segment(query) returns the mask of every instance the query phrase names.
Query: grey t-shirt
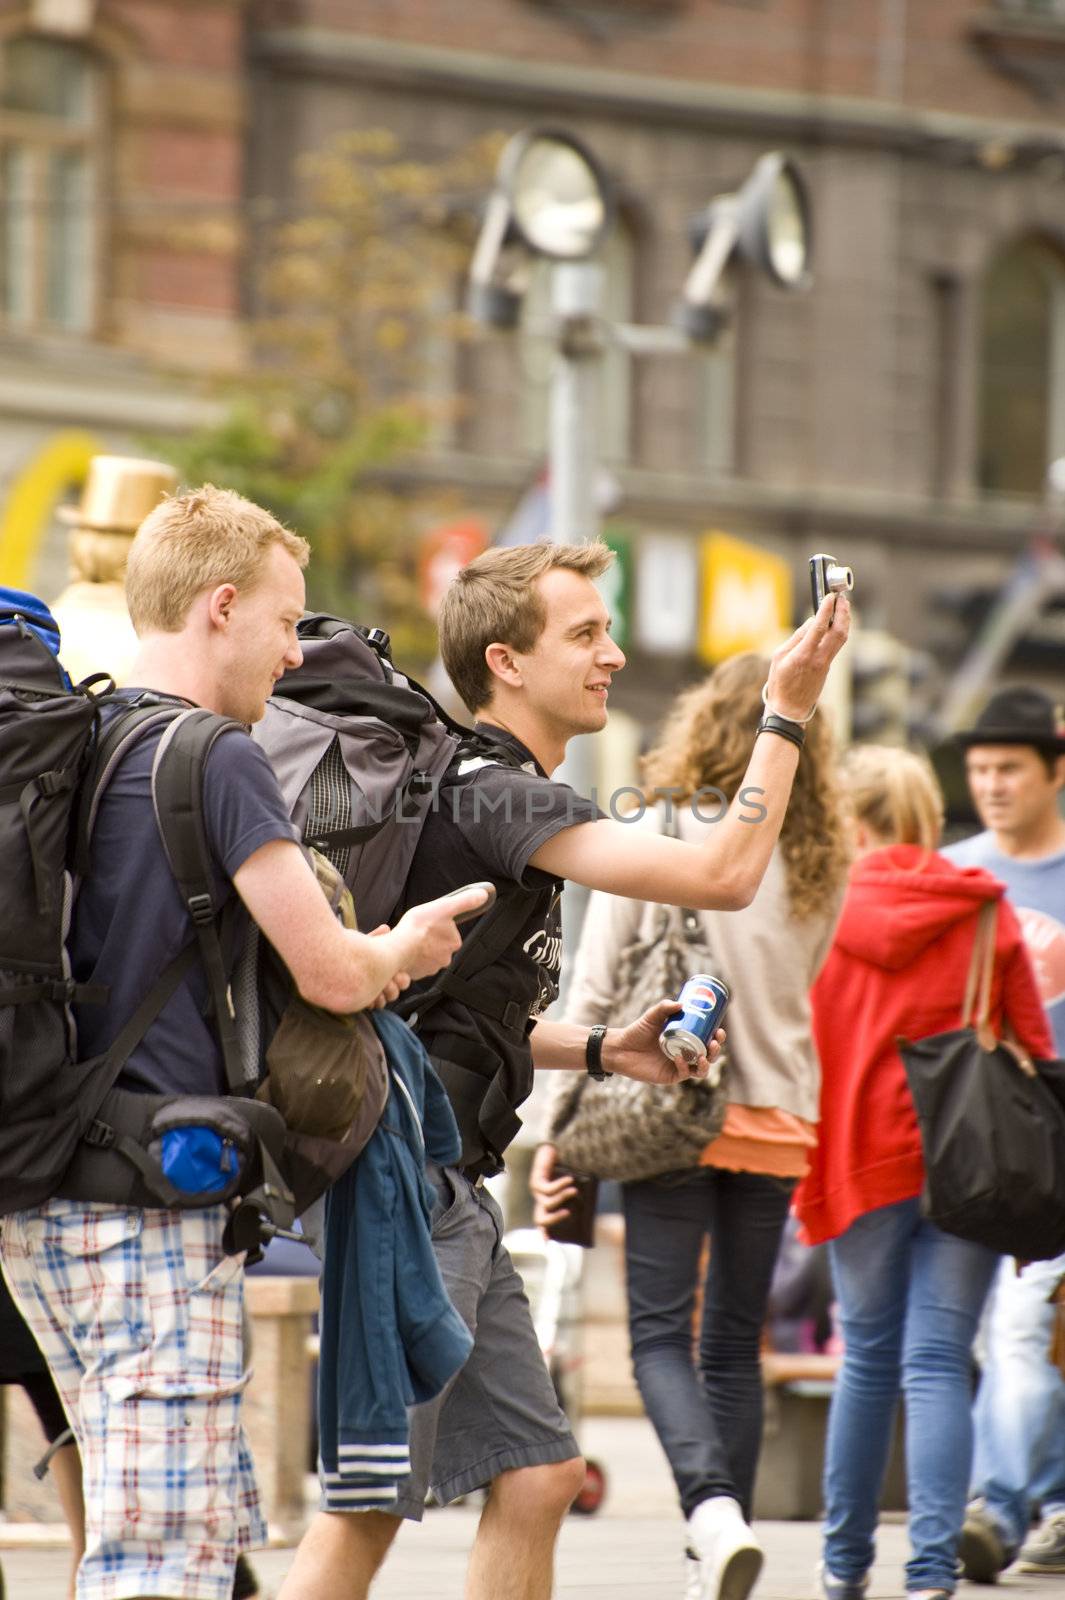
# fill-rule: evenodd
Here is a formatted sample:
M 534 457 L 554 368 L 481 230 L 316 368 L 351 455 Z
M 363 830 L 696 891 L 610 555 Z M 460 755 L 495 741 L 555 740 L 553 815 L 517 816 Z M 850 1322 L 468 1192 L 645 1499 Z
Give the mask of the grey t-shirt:
M 102 797 L 94 831 L 91 868 L 78 894 L 68 947 L 75 979 L 109 986 L 109 999 L 104 1006 L 81 1005 L 75 1010 L 80 1058 L 84 1060 L 105 1052 L 170 961 L 193 936 L 193 929 L 166 858 L 152 808 L 150 772 L 161 733 L 153 731 L 138 740 L 118 767 Z M 231 877 L 256 850 L 273 839 L 296 840 L 297 836 L 268 759 L 244 732 L 224 731 L 211 750 L 204 771 L 204 823 L 215 872 L 215 900 L 219 909 L 235 894 Z M 226 1092 L 221 1052 L 207 1008 L 208 984 L 198 961 L 131 1055 L 119 1082 L 122 1087 L 162 1093 L 213 1094 Z M 239 952 L 248 920 L 241 910 L 233 955 Z
M 1033 964 L 1040 994 L 1052 1027 L 1058 1056 L 1065 1057 L 1065 851 L 1035 861 L 1018 861 L 999 850 L 989 830 L 943 849 L 942 853 L 958 867 L 981 866 L 1006 885 L 1007 896 L 1018 917 Z

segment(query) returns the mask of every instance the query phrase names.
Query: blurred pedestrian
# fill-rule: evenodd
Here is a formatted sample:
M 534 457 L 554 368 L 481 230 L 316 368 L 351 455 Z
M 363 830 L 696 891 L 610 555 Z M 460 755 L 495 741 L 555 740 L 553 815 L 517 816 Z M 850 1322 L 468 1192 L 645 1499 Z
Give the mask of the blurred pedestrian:
M 943 819 L 942 796 L 929 764 L 899 748 L 855 748 L 844 767 L 853 808 L 856 858 L 833 947 L 813 990 L 814 1030 L 823 1073 L 819 1143 L 795 1201 L 809 1242 L 828 1240 L 845 1350 L 830 1409 L 825 1472 L 826 1521 L 820 1587 L 823 1600 L 863 1600 L 874 1555 L 878 1507 L 900 1389 L 905 1397 L 909 1525 L 912 1553 L 905 1572 L 908 1594 L 934 1600 L 953 1592 L 972 1453 L 971 1346 L 998 1260 L 989 1249 L 944 1233 L 921 1215 L 924 1171 L 919 1130 L 896 1038 L 922 1038 L 960 1025 L 964 991 L 981 905 L 999 900 L 990 1017 L 997 1032 L 1005 1020 L 1028 1051 L 1045 1055 L 1051 1039 L 1023 938 L 1000 883 L 983 869 L 961 870 L 936 852 Z
M 966 1513 L 959 1550 L 966 1578 L 989 1583 L 1018 1556 L 1021 1571 L 1065 1574 L 1065 1379 L 1048 1358 L 1055 1311 L 1048 1298 L 1065 1271 L 1065 1255 L 1054 1260 L 1029 1263 L 1021 1273 L 1011 1259 L 1000 1264 L 987 1325 L 982 1377 L 974 1412 L 973 1500 Z M 955 736 L 965 752 L 968 786 L 985 831 L 944 851 L 958 867 L 981 866 L 1003 882 L 1024 934 L 1053 1032 L 1057 1057 L 1065 1057 L 1065 824 L 1058 808 L 1065 777 L 1065 730 L 1061 711 L 1039 690 L 1015 687 L 994 695 L 972 728 Z M 1034 1502 L 1041 1503 L 1042 1525 L 1028 1538 Z
M 53 1450 L 50 1467 L 70 1537 L 72 1560 L 69 1590 L 70 1600 L 74 1598 L 77 1570 L 85 1545 L 85 1522 L 80 1457 L 72 1436 L 65 1443 L 59 1443 L 69 1432 L 69 1424 L 63 1404 L 43 1356 L 12 1298 L 0 1273 L 0 1385 L 18 1385 L 23 1388 L 36 1413 L 49 1448 Z
M 699 913 L 716 974 L 728 981 L 734 994 L 728 1015 L 729 1103 L 721 1135 L 707 1146 L 699 1165 L 623 1186 L 630 1337 L 635 1373 L 646 1410 L 670 1462 L 687 1525 L 688 1600 L 744 1600 L 762 1566 L 762 1551 L 749 1526 L 762 1426 L 760 1343 L 773 1271 L 793 1190 L 815 1141 L 819 1070 L 810 1035 L 809 989 L 829 946 L 844 887 L 847 858 L 831 731 L 819 711 L 811 718 L 778 846 L 752 903 L 741 911 Z M 725 662 L 709 679 L 681 696 L 644 765 L 648 811 L 635 826 L 663 832 L 666 805 L 673 806 L 681 838 L 697 840 L 710 824 L 692 802 L 714 788 L 730 801 L 740 787 L 756 738 L 768 661 L 750 652 Z M 586 1026 L 617 1020 L 616 974 L 645 917 L 647 902 L 595 893 L 588 905 L 566 1019 Z M 536 1153 L 532 1182 L 539 1223 L 563 1213 L 573 1187 L 553 1177 L 555 1150 L 549 1142 Z M 693 1350 L 692 1325 L 705 1240 L 710 1244 L 698 1351 Z

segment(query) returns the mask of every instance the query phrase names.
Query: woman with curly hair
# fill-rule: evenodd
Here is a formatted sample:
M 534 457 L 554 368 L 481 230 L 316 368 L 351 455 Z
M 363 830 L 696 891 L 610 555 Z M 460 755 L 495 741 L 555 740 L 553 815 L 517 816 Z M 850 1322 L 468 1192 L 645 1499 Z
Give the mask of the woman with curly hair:
M 762 1551 L 748 1525 L 762 1429 L 760 1343 L 771 1279 L 794 1186 L 805 1171 L 819 1105 L 819 1067 L 811 1041 L 810 988 L 829 947 L 845 884 L 848 861 L 831 732 L 820 711 L 811 719 L 780 841 L 752 905 L 739 912 L 698 912 L 717 975 L 729 982 L 733 997 L 728 1016 L 729 1102 L 722 1131 L 705 1149 L 699 1165 L 623 1186 L 630 1338 L 636 1381 L 674 1475 L 686 1526 L 688 1600 L 745 1600 L 761 1569 Z M 756 736 L 769 662 L 751 652 L 731 659 L 679 698 L 644 766 L 646 813 L 635 825 L 662 830 L 669 804 L 682 839 L 695 841 L 726 807 L 707 794 L 714 789 L 730 802 L 739 789 Z M 584 1025 L 618 1021 L 614 979 L 644 917 L 644 903 L 595 893 L 586 916 L 565 1016 Z M 554 1178 L 555 1148 L 549 1142 L 538 1149 L 531 1181 L 541 1225 L 562 1217 L 575 1191 L 566 1177 Z M 698 1349 L 693 1351 L 692 1323 L 703 1244 L 710 1244 Z

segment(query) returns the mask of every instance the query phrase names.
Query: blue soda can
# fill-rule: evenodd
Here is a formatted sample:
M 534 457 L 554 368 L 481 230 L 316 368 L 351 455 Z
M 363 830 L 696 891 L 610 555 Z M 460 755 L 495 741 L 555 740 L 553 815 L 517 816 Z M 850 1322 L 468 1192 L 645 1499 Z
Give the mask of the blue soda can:
M 706 1052 L 716 1030 L 720 1026 L 731 997 L 729 987 L 721 980 L 708 974 L 699 974 L 691 977 L 685 984 L 678 999 L 683 1011 L 669 1020 L 660 1036 L 660 1046 L 664 1054 L 673 1059 L 681 1058 L 690 1066 Z

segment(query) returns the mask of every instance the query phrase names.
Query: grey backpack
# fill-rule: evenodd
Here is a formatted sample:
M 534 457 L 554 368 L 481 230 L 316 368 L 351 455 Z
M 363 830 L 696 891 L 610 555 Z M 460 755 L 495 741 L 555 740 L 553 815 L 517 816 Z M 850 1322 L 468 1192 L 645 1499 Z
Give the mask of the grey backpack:
M 326 856 L 343 876 L 353 896 L 363 931 L 390 921 L 402 894 L 420 833 L 444 774 L 472 733 L 452 720 L 430 695 L 393 668 L 387 635 L 378 629 L 366 629 L 330 616 L 314 615 L 302 619 L 297 628 L 305 658 L 301 667 L 285 674 L 252 735 L 270 759 L 289 809 L 307 844 Z
M 364 931 L 392 921 L 402 898 L 420 835 L 449 767 L 470 755 L 498 765 L 521 765 L 513 751 L 454 721 L 429 692 L 392 666 L 387 634 L 326 615 L 311 615 L 297 624 L 304 662 L 281 679 L 253 736 L 271 761 L 285 799 L 304 840 L 336 866 L 352 893 L 359 924 Z M 421 1023 L 445 995 L 497 1019 L 507 1011 L 479 980 L 510 944 L 528 915 L 527 892 L 515 885 L 497 884 L 498 896 L 492 908 L 477 920 L 452 962 L 427 991 L 418 987 L 393 1006 L 398 1015 Z

